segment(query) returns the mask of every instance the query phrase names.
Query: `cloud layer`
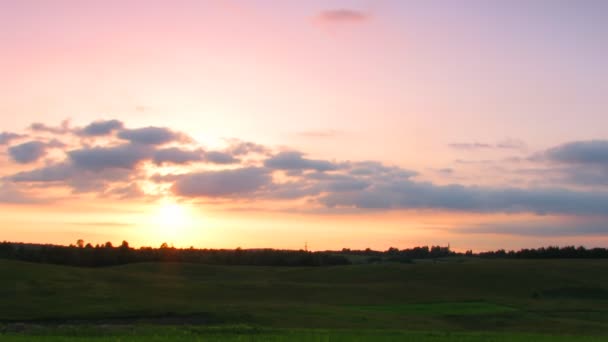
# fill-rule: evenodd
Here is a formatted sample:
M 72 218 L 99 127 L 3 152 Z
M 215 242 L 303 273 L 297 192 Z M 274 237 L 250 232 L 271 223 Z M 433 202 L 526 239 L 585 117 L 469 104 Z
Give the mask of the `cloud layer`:
M 120 120 L 97 120 L 83 127 L 71 127 L 67 121 L 56 127 L 40 123 L 31 125 L 30 130 L 53 135 L 63 140 L 42 140 L 19 133 L 3 133 L 7 154 L 20 171 L 2 175 L 3 200 L 8 201 L 6 193 L 14 193 L 15 202 L 26 202 L 23 195 L 33 188 L 38 194 L 53 188 L 66 188 L 74 193 L 134 199 L 168 194 L 142 190 L 147 183 L 153 189 L 163 188 L 174 196 L 186 199 L 223 198 L 233 200 L 296 201 L 310 211 L 339 209 L 370 210 L 421 210 L 478 213 L 532 213 L 540 215 L 602 216 L 608 214 L 608 192 L 600 189 L 574 189 L 566 185 L 576 182 L 607 183 L 608 141 L 597 140 L 566 143 L 534 154 L 528 160 L 563 176 L 564 186 L 493 187 L 462 184 L 440 184 L 420 180 L 420 174 L 416 171 L 375 161 L 344 161 L 313 158 L 298 150 L 277 150 L 270 147 L 234 139 L 228 140 L 225 149 L 208 150 L 184 133 L 165 127 L 126 128 Z M 474 144 L 472 148 L 519 148 L 523 145 L 510 140 L 491 145 Z M 51 160 L 43 161 L 50 148 L 58 151 Z M 455 171 L 450 169 L 438 174 L 449 175 Z M 27 141 L 13 144 L 18 139 Z

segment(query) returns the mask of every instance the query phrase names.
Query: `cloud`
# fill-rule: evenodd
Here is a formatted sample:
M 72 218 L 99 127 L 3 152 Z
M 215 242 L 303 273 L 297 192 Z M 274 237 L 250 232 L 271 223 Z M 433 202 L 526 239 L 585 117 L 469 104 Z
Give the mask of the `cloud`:
M 137 129 L 124 129 L 118 132 L 118 137 L 120 138 L 135 143 L 147 145 L 162 145 L 171 142 L 189 142 L 192 140 L 184 134 L 179 132 L 175 132 L 165 127 L 155 127 L 151 126 Z
M 449 147 L 457 149 L 469 150 L 482 149 L 488 149 L 493 147 L 493 145 L 484 143 L 474 142 L 472 143 L 452 143 L 448 144 Z
M 578 141 L 566 143 L 549 149 L 539 155 L 535 155 L 538 159 L 543 157 L 550 161 L 554 162 L 572 164 L 587 164 L 608 166 L 608 140 L 590 140 L 588 141 Z
M 448 146 L 455 149 L 472 151 L 476 150 L 491 149 L 516 150 L 523 151 L 527 149 L 526 143 L 520 140 L 508 138 L 493 144 L 492 143 L 472 142 L 457 142 L 448 144 Z
M 29 128 L 33 131 L 50 133 L 60 135 L 64 134 L 69 133 L 71 132 L 70 125 L 70 121 L 67 119 L 62 121 L 59 127 L 48 126 L 48 125 L 41 123 L 32 123 Z
M 495 144 L 495 147 L 499 149 L 503 149 L 522 150 L 526 150 L 527 148 L 527 144 L 523 141 L 522 140 L 509 138 L 501 141 Z
M 394 166 L 389 166 L 376 161 L 361 161 L 359 162 L 351 162 L 347 163 L 342 167 L 345 167 L 350 175 L 377 177 L 393 180 L 396 179 L 408 179 L 418 175 L 418 172 Z
M 0 185 L 0 203 L 11 204 L 31 204 L 42 203 L 42 200 L 28 195 L 20 190 L 20 188 L 14 184 L 10 182 L 2 182 Z
M 268 159 L 264 163 L 264 165 L 269 168 L 279 170 L 295 170 L 299 169 L 304 170 L 309 170 L 326 171 L 339 169 L 337 164 L 324 160 L 315 160 L 303 158 L 303 153 L 295 151 L 291 151 L 289 152 L 282 152 Z
M 190 150 L 186 150 L 174 147 L 156 150 L 154 153 L 153 160 L 155 164 L 159 165 L 167 163 L 174 164 L 186 164 L 203 160 L 204 151 L 202 149 Z
M 228 141 L 226 148 L 211 151 L 191 140 L 185 134 L 163 127 L 126 128 L 119 120 L 102 120 L 71 131 L 88 139 L 71 139 L 69 147 L 57 140 L 31 141 L 7 148 L 8 154 L 21 171 L 10 174 L 2 174 L 2 182 L 26 193 L 33 188 L 43 194 L 46 188 L 63 187 L 78 193 L 82 192 L 121 198 L 148 196 L 140 190 L 149 182 L 158 182 L 159 195 L 169 187 L 174 194 L 186 198 L 206 197 L 259 200 L 301 200 L 296 204 L 326 211 L 343 208 L 350 210 L 429 210 L 477 213 L 527 213 L 581 216 L 608 215 L 608 191 L 602 191 L 598 184 L 608 186 L 608 142 L 599 140 L 567 143 L 539 152 L 542 158 L 526 159 L 523 163 L 544 163 L 533 167 L 534 171 L 524 176 L 548 179 L 552 181 L 526 187 L 500 186 L 475 186 L 463 184 L 441 185 L 420 180 L 418 172 L 401 167 L 370 160 L 341 161 L 309 158 L 301 151 L 285 151 L 272 153 L 272 149 L 255 143 L 232 139 Z M 61 149 L 66 157 L 44 166 L 23 171 L 25 164 L 40 160 L 51 147 Z M 523 146 L 512 139 L 480 148 L 517 148 Z M 495 172 L 496 176 L 509 172 L 522 176 L 517 170 L 487 168 L 486 172 Z M 167 170 L 158 167 L 169 164 L 172 174 L 160 175 Z M 70 129 L 67 123 L 60 128 L 50 128 L 56 132 Z M 452 173 L 451 169 L 429 169 L 433 172 Z M 38 124 L 35 129 L 49 129 L 44 124 Z M 576 187 L 571 184 L 584 184 L 593 188 Z M 506 161 L 495 160 L 491 165 L 495 166 Z M 7 133 L 8 139 L 18 133 Z
M 226 152 L 234 156 L 240 156 L 247 155 L 252 153 L 261 154 L 266 154 L 270 153 L 270 149 L 262 145 L 251 142 L 242 141 L 238 139 L 229 139 L 230 146 L 226 150 Z
M 328 207 L 345 207 L 366 209 L 402 209 L 406 210 L 419 209 L 442 210 L 487 213 L 522 213 L 526 212 L 540 214 L 602 215 L 608 213 L 608 192 L 575 191 L 558 188 L 533 188 L 529 189 L 511 188 L 498 188 L 455 185 L 437 185 L 426 182 L 417 182 L 409 180 L 390 182 L 379 182 L 364 191 L 326 194 L 318 200 Z
M 58 182 L 67 180 L 74 176 L 74 170 L 71 164 L 67 163 L 61 163 L 52 165 L 33 170 L 20 172 L 7 178 L 15 182 Z
M 132 170 L 121 168 L 110 168 L 96 169 L 80 168 L 69 161 L 63 162 L 28 171 L 24 171 L 4 178 L 15 183 L 22 183 L 37 184 L 43 187 L 50 185 L 63 186 L 71 188 L 74 193 L 78 193 L 97 192 L 100 196 L 112 185 L 126 182 L 130 182 L 141 176 L 137 170 Z
M 109 168 L 115 168 L 134 169 L 137 164 L 144 160 L 149 159 L 153 156 L 154 150 L 150 147 L 142 145 L 130 144 L 124 144 L 113 147 L 97 147 L 74 150 L 68 152 L 68 156 L 75 166 L 83 169 L 98 170 Z
M 306 185 L 314 184 L 316 189 L 320 192 L 337 192 L 360 191 L 365 189 L 371 185 L 373 180 L 366 177 L 359 177 L 346 174 L 330 174 L 323 172 L 315 172 L 302 175 L 302 179 Z
M 46 154 L 47 144 L 39 141 L 30 141 L 14 146 L 10 147 L 8 150 L 9 154 L 14 161 L 21 164 L 26 164 L 31 163 L 37 161 L 41 158 Z
M 125 126 L 121 121 L 117 120 L 99 120 L 91 123 L 80 130 L 79 130 L 78 134 L 84 136 L 102 136 L 107 135 L 117 130 L 121 129 Z
M 116 187 L 111 189 L 107 194 L 116 196 L 121 199 L 127 199 L 140 198 L 145 196 L 145 194 L 137 183 L 130 183 L 129 185 Z
M 235 158 L 230 154 L 226 152 L 214 151 L 207 151 L 209 152 L 205 152 L 205 156 L 204 157 L 205 161 L 207 161 L 211 163 L 220 164 L 234 164 L 240 162 L 240 160 Z
M 339 179 L 329 182 L 327 189 L 328 191 L 336 193 L 337 192 L 345 192 L 360 191 L 364 190 L 372 184 L 368 181 L 351 178 L 347 178 L 345 179 Z
M 3 132 L 1 133 L 0 134 L 0 145 L 4 145 L 8 144 L 13 140 L 25 137 L 25 135 L 9 132 Z
M 278 184 L 276 183 L 270 185 L 266 188 L 267 192 L 263 197 L 274 199 L 297 199 L 319 195 L 323 190 L 321 184 L 317 183 L 312 183 L 300 181 L 294 182 L 287 182 Z
M 599 186 L 608 186 L 608 167 L 599 167 L 577 166 L 562 169 L 562 177 L 558 179 L 563 182 L 578 185 L 594 187 Z
M 608 185 L 608 140 L 589 140 L 587 141 L 575 141 L 562 144 L 534 154 L 528 158 L 528 162 L 539 163 L 544 163 L 545 167 L 543 171 L 538 173 L 540 178 L 547 179 L 547 175 L 552 175 L 551 180 L 563 184 L 570 184 L 578 186 L 596 187 Z
M 317 19 L 323 22 L 334 23 L 357 23 L 366 21 L 370 19 L 370 15 L 360 11 L 349 9 L 342 8 L 338 9 L 326 10 L 321 12 L 317 15 Z
M 264 168 L 250 167 L 237 169 L 216 171 L 204 171 L 185 175 L 179 178 L 172 187 L 173 192 L 177 195 L 187 197 L 219 197 L 248 194 L 254 192 L 271 183 L 272 179 L 268 170 Z

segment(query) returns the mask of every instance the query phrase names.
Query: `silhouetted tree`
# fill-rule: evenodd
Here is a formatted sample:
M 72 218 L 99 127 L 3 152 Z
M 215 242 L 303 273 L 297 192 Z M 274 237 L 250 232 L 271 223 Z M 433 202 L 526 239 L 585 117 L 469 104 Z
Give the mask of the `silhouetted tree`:
M 341 251 L 333 251 L 315 252 L 299 250 L 253 249 L 197 249 L 193 248 L 181 249 L 170 247 L 164 242 L 159 249 L 144 247 L 132 249 L 125 240 L 120 247 L 114 248 L 110 242 L 93 247 L 89 242 L 84 248 L 73 245 L 69 246 L 41 245 L 4 242 L 0 243 L 0 258 L 14 259 L 27 261 L 93 267 L 107 266 L 138 262 L 181 262 L 228 265 L 305 266 L 341 265 L 350 264 L 351 256 L 362 256 L 356 260 L 372 263 L 391 262 L 409 263 L 417 259 L 437 259 L 442 257 L 459 255 L 476 256 L 484 258 L 518 258 L 522 259 L 545 258 L 608 258 L 608 249 L 602 248 L 587 249 L 583 247 L 557 247 L 553 246 L 515 251 L 499 250 L 475 254 L 470 250 L 463 254 L 450 251 L 448 247 L 434 246 L 430 247 L 426 246 L 403 249 L 392 247 L 386 251 L 341 249 Z

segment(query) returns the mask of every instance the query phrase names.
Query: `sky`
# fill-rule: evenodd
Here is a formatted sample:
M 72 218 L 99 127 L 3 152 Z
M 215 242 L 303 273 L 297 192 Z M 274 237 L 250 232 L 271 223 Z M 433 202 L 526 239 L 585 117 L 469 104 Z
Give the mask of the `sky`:
M 455 250 L 517 249 L 553 245 L 608 247 L 608 80 L 608 1 L 479 1 L 252 1 L 50 1 L 0 1 L 0 229 L 0 240 L 63 244 L 82 239 L 93 244 L 126 240 L 133 246 L 159 246 L 163 241 L 178 247 L 225 248 L 309 248 L 315 250 L 350 248 L 405 248 L 421 245 L 449 245 Z

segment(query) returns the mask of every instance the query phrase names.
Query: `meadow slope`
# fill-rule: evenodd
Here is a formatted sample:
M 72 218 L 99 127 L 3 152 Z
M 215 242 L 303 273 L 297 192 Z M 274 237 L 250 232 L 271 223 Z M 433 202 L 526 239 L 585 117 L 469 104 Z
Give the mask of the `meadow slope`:
M 119 325 L 208 326 L 241 324 L 272 329 L 331 329 L 445 331 L 457 332 L 486 331 L 502 333 L 580 334 L 602 336 L 608 334 L 608 260 L 504 260 L 449 259 L 436 262 L 423 261 L 410 264 L 389 264 L 322 267 L 292 267 L 212 266 L 174 263 L 134 264 L 115 267 L 91 269 L 0 260 L 0 297 L 0 321 L 8 330 L 20 321 L 32 326 L 114 324 Z

